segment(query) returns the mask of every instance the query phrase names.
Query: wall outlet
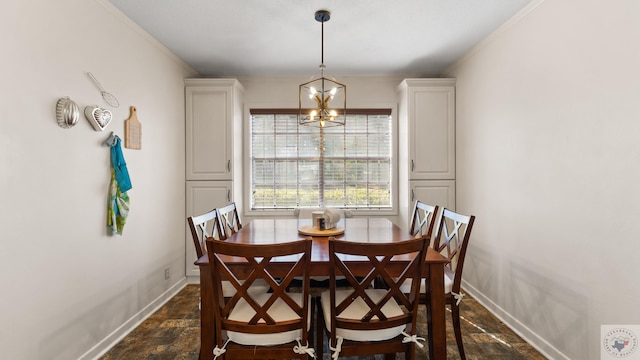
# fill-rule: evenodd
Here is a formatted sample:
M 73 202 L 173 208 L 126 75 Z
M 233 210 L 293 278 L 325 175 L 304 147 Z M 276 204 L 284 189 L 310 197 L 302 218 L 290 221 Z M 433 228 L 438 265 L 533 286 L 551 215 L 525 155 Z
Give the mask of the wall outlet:
M 170 268 L 165 268 L 164 270 L 164 274 L 165 280 L 171 279 L 170 278 Z

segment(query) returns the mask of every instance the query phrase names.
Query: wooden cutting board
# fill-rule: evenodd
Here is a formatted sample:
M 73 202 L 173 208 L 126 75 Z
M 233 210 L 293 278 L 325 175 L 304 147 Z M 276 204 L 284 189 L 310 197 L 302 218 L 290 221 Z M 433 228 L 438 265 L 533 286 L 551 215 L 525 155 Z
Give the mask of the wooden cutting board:
M 125 120 L 125 147 L 132 149 L 141 149 L 141 124 L 137 118 L 137 110 L 135 106 L 130 106 L 130 117 Z

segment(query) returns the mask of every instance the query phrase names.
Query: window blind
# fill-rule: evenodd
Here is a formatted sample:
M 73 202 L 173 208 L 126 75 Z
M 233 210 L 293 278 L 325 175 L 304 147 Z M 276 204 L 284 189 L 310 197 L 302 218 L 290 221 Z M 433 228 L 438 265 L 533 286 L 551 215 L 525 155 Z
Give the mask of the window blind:
M 291 209 L 297 207 L 372 208 L 378 209 L 391 207 L 392 141 L 391 132 L 392 126 L 390 109 L 368 109 L 348 110 L 346 126 L 321 129 L 297 125 L 297 110 L 283 109 L 251 109 L 251 209 L 256 210 Z

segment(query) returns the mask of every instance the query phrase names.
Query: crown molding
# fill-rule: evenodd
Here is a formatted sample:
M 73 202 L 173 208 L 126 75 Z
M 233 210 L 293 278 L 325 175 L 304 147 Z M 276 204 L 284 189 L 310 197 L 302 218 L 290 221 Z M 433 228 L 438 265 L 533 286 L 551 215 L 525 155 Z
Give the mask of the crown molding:
M 513 16 L 497 29 L 491 33 L 480 42 L 451 65 L 445 69 L 442 76 L 449 76 L 465 63 L 490 44 L 501 36 L 512 27 L 526 17 L 536 8 L 546 0 L 534 0 Z
M 102 6 L 119 20 L 159 50 L 187 71 L 195 76 L 199 73 L 191 67 L 174 53 L 128 17 L 107 0 L 94 0 Z

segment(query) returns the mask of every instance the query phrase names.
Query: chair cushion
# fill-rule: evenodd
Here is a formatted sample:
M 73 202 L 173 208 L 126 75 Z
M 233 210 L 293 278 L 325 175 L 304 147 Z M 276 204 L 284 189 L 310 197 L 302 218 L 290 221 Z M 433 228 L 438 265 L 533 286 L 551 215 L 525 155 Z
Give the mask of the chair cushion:
M 445 273 L 444 280 L 444 293 L 447 294 L 451 292 L 452 290 L 453 283 L 453 279 L 450 277 L 453 275 Z M 409 279 L 402 284 L 400 288 L 402 292 L 407 293 L 409 293 L 411 289 L 412 280 Z M 426 293 L 426 281 L 423 279 L 421 279 L 420 293 Z
M 257 345 L 266 346 L 282 344 L 294 341 L 302 336 L 300 329 L 286 332 L 269 334 L 253 334 L 227 331 L 228 338 L 235 343 L 245 345 Z M 281 299 L 277 299 L 268 312 L 276 321 L 282 321 L 299 319 L 299 316 Z M 248 321 L 255 315 L 255 311 L 248 305 L 244 299 L 240 299 L 229 315 L 229 320 L 244 321 Z M 269 293 L 251 295 L 261 305 L 267 301 L 271 294 Z M 298 293 L 288 293 L 297 304 L 302 304 L 302 294 Z M 308 326 L 310 326 L 311 315 L 310 313 L 311 307 L 309 307 Z
M 401 334 L 406 326 L 402 325 L 396 327 L 379 330 L 362 330 L 336 329 L 336 335 L 348 340 L 359 341 L 379 341 L 391 339 Z M 339 317 L 343 318 L 360 319 L 371 309 L 366 304 L 362 298 L 357 298 Z M 327 329 L 331 329 L 330 296 L 330 292 L 326 291 L 321 294 L 321 304 Z M 393 298 L 382 307 L 383 313 L 390 317 L 401 315 L 403 311 Z M 376 302 L 386 294 L 386 290 L 378 289 L 368 289 L 364 291 Z M 336 290 L 336 303 L 340 302 L 353 292 L 351 290 Z
M 264 279 L 256 279 L 253 283 L 249 288 L 248 292 L 252 294 L 255 293 L 265 293 L 271 289 Z M 228 281 L 222 281 L 222 288 L 223 296 L 228 298 L 232 296 L 236 293 L 235 287 Z M 243 283 L 243 281 L 240 282 Z

